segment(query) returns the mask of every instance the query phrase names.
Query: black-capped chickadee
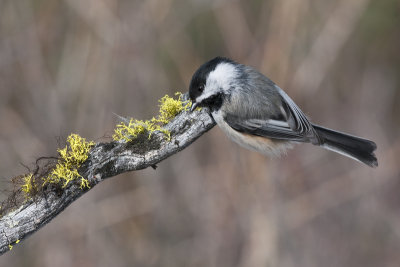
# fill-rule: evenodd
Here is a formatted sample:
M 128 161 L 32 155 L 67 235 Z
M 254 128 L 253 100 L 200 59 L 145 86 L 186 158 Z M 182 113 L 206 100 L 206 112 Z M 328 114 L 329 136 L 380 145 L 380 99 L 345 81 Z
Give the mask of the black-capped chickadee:
M 311 143 L 344 155 L 373 167 L 377 167 L 378 163 L 374 153 L 376 146 L 375 142 L 312 124 L 306 116 L 288 95 L 272 81 L 251 67 L 239 64 L 227 58 L 217 57 L 203 64 L 194 74 L 190 83 L 189 94 L 192 104 L 192 111 L 198 106 L 209 107 L 212 116 L 221 129 L 234 141 L 243 146 L 266 155 L 279 155 L 283 153 L 295 143 L 299 142 L 306 143 Z

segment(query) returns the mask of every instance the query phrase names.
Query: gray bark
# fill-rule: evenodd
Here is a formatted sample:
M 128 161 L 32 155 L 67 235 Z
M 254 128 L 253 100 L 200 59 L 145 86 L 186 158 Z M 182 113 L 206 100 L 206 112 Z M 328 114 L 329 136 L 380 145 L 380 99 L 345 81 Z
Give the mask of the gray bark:
M 204 133 L 213 127 L 215 123 L 205 108 L 201 111 L 189 112 L 183 112 L 177 115 L 175 119 L 165 126 L 171 133 L 171 140 L 167 141 L 164 135 L 155 133 L 155 136 L 150 140 L 144 138 L 127 143 L 121 142 L 99 143 L 92 149 L 87 160 L 82 166 L 79 171 L 82 176 L 90 181 L 90 189 L 81 190 L 78 183 L 70 183 L 62 193 L 49 191 L 42 194 L 11 212 L 3 216 L 0 220 L 0 255 L 10 250 L 9 245 L 13 245 L 35 232 L 54 218 L 75 200 L 105 179 L 119 174 L 125 172 L 143 169 L 156 164 L 168 157 L 182 150 L 193 142 Z

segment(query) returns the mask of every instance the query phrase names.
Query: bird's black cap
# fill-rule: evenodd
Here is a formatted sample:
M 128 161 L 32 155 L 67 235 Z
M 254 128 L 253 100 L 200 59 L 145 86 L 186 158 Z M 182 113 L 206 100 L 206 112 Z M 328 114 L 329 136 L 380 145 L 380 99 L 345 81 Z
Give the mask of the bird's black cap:
M 217 57 L 200 66 L 198 70 L 193 74 L 190 84 L 189 89 L 189 95 L 191 100 L 194 101 L 203 92 L 206 81 L 207 78 L 209 73 L 215 69 L 217 65 L 224 62 L 229 63 L 235 63 L 231 59 L 223 57 Z

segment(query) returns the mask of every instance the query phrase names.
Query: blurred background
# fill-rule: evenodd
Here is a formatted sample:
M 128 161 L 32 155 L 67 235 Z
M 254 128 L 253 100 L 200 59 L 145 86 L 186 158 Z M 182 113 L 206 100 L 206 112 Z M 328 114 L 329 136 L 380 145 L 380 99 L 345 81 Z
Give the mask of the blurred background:
M 400 122 L 400 2 L 396 0 L 284 0 L 201 1 L 197 0 L 63 0 L 0 0 L 0 162 L 1 190 L 9 188 L 9 178 L 26 172 L 24 165 L 30 165 L 39 156 L 56 155 L 56 150 L 70 133 L 77 133 L 91 140 L 103 140 L 112 133 L 117 120 L 113 113 L 147 120 L 158 112 L 157 99 L 177 91 L 186 92 L 191 76 L 200 64 L 218 55 L 225 56 L 259 69 L 283 88 L 315 123 L 372 139 L 378 144 L 379 168 L 372 169 L 342 156 L 310 145 L 298 146 L 281 159 L 270 159 L 239 147 L 229 141 L 216 126 L 188 148 L 160 163 L 158 168 L 129 173 L 108 179 L 80 198 L 50 223 L 0 258 L 0 266 L 228 266 L 284 266 L 398 266 L 400 259 Z

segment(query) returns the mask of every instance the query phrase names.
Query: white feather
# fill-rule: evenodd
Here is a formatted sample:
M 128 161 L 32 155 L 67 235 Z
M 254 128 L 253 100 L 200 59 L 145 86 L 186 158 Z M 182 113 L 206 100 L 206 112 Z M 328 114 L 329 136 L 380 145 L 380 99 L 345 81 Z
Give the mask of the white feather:
M 324 144 L 320 146 L 328 150 L 333 151 L 342 155 L 348 157 L 362 163 L 364 162 L 361 161 L 357 158 L 343 151 L 338 149 L 338 148 L 325 144 Z
M 266 123 L 277 126 L 281 127 L 290 128 L 288 123 L 285 121 L 278 120 L 274 120 L 270 119 L 271 120 L 267 120 Z
M 196 103 L 201 103 L 205 99 L 222 91 L 224 92 L 228 91 L 231 87 L 232 83 L 239 74 L 237 68 L 232 63 L 224 62 L 217 65 L 215 69 L 209 73 L 206 82 L 205 86 L 204 91 L 200 96 L 196 98 Z

